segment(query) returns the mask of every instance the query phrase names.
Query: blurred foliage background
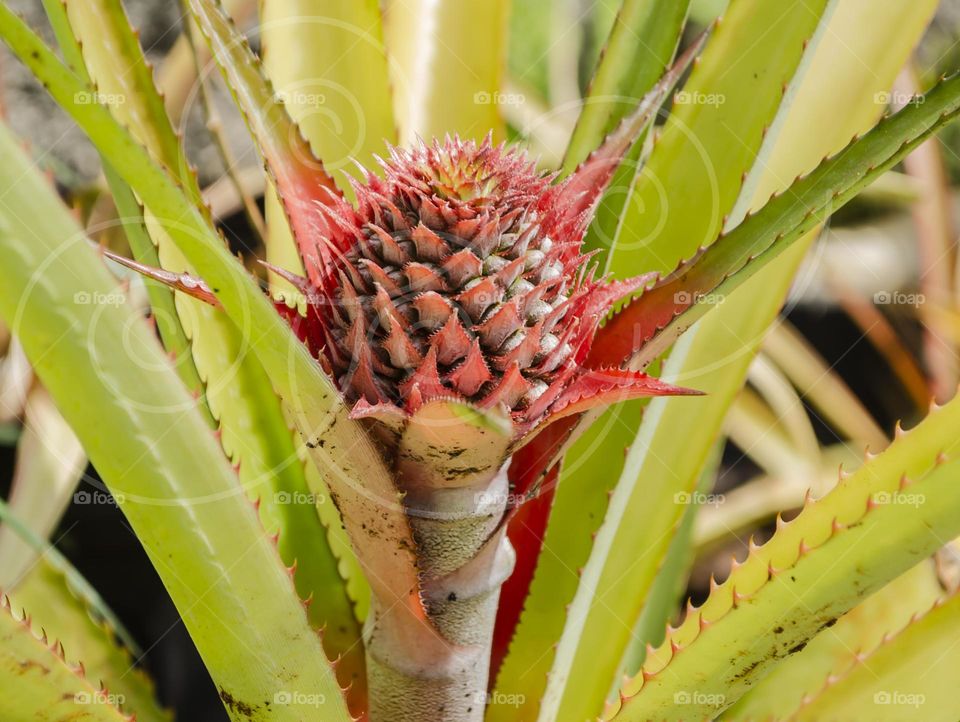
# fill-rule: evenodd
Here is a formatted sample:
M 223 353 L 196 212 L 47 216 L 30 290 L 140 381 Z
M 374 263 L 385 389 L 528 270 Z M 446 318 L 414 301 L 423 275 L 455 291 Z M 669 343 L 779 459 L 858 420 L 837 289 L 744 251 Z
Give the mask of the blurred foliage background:
M 860 462 L 864 440 L 881 447 L 896 421 L 920 418 L 930 398 L 951 396 L 960 372 L 960 269 L 957 264 L 957 187 L 960 182 L 960 126 L 954 125 L 834 218 L 797 280 L 781 324 L 768 340 L 726 425 L 727 439 L 713 486 L 713 504 L 706 504 L 694 528 L 698 558 L 690 563 L 689 592 L 702 599 L 711 573 L 745 548 L 751 532 L 762 538 L 773 528 L 775 510 L 799 505 L 810 478 L 833 478 L 841 461 L 850 469 Z M 115 505 L 85 503 L 75 496 L 51 539 L 106 598 L 142 648 L 163 702 L 177 707 L 179 719 L 209 722 L 226 718 L 212 684 L 151 565 Z M 575 121 L 584 91 L 620 4 L 615 0 L 513 0 L 503 97 L 496 100 L 512 141 L 527 143 L 545 168 L 558 166 Z M 97 217 L 99 160 L 92 147 L 21 66 L 4 51 L 0 53 L 0 108 L 18 134 L 29 140 L 33 154 L 84 217 Z M 77 482 L 84 461 L 66 433 L 57 436 L 57 449 L 23 442 L 30 429 L 29 409 L 41 419 L 45 400 L 38 394 L 16 341 L 0 329 L 0 482 L 5 496 L 25 464 L 42 465 L 44 455 L 68 484 Z M 239 197 L 224 179 L 224 163 L 198 98 L 189 99 L 180 123 L 208 198 L 236 250 L 254 254 L 259 242 Z M 945 0 L 917 53 L 913 72 L 905 72 L 891 98 L 893 104 L 960 64 L 960 0 Z M 126 6 L 162 84 L 171 64 L 162 62 L 180 38 L 182 16 L 178 4 L 167 0 L 128 0 Z M 220 81 L 212 78 L 211 101 L 221 125 L 220 138 L 239 165 L 238 177 L 260 204 L 263 194 L 256 155 Z M 695 0 L 690 34 L 722 13 L 726 0 Z M 11 5 L 49 34 L 40 0 L 12 0 Z M 941 576 L 946 585 L 956 565 L 949 549 L 941 554 Z M 255 11 L 237 15 L 256 45 Z M 90 467 L 82 473 L 88 482 L 97 478 Z M 824 413 L 830 400 L 838 411 Z

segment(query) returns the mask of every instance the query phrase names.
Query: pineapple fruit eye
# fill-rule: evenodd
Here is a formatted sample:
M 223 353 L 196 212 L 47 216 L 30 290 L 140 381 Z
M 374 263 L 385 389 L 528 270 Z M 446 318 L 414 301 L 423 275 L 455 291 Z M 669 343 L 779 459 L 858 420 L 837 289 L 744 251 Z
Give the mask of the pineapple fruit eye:
M 348 400 L 404 405 L 403 390 L 421 378 L 425 385 L 440 380 L 430 393 L 461 398 L 486 405 L 501 405 L 516 413 L 544 394 L 573 354 L 572 296 L 583 263 L 578 254 L 579 239 L 555 242 L 541 226 L 541 202 L 550 184 L 520 149 L 448 138 L 445 142 L 406 151 L 395 148 L 384 165 L 385 181 L 374 187 L 357 187 L 356 241 L 345 250 L 339 262 L 357 269 L 341 269 L 341 287 L 333 293 L 333 302 L 348 305 L 361 298 L 360 312 L 331 313 L 330 339 L 336 347 L 330 359 Z M 354 348 L 361 333 L 367 342 Z

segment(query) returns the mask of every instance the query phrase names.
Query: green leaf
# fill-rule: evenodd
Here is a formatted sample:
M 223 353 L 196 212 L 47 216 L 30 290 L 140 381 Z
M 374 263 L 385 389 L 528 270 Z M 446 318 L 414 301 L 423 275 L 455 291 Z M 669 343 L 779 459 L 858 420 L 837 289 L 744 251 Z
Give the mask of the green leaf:
M 10 172 L 0 190 L 0 242 L 5 260 L 0 269 L 0 314 L 22 341 L 38 375 L 77 434 L 147 552 L 178 609 L 233 719 L 264 719 L 279 720 L 298 720 L 315 713 L 322 696 L 324 717 L 345 721 L 350 719 L 335 676 L 296 592 L 289 574 L 210 429 L 198 413 L 147 323 L 121 301 L 115 282 L 62 205 L 6 131 L 0 137 L 0 159 Z M 276 694 L 289 693 L 296 704 L 277 706 Z M 3 26 L 9 29 L 15 19 L 2 7 Z M 237 660 L 253 658 L 257 663 L 237 664 Z
M 98 593 L 58 550 L 45 539 L 36 534 L 28 525 L 17 517 L 11 507 L 0 501 L 0 519 L 7 528 L 33 550 L 37 555 L 36 565 L 45 568 L 44 574 L 49 578 L 57 577 L 72 595 L 87 611 L 89 615 L 107 626 L 123 646 L 138 657 L 142 653 L 132 637 Z M 3 583 L 3 588 L 8 592 L 17 590 L 21 579 Z
M 847 665 L 822 683 L 821 687 L 806 700 L 791 719 L 803 722 L 831 719 L 852 719 L 858 715 L 866 715 L 877 722 L 894 722 L 899 720 L 920 718 L 934 722 L 951 722 L 960 715 L 960 702 L 953 690 L 954 671 L 960 661 L 960 646 L 956 642 L 956 632 L 960 617 L 960 596 L 955 595 L 910 621 L 903 629 L 897 630 L 877 648 L 857 655 L 847 660 Z
M 805 237 L 834 212 L 852 199 L 865 187 L 922 144 L 941 127 L 960 115 L 960 78 L 959 74 L 945 80 L 920 99 L 894 115 L 884 118 L 877 126 L 776 195 L 764 206 L 706 248 L 691 261 L 631 303 L 604 328 L 601 354 L 614 356 L 623 348 L 637 343 L 637 330 L 642 348 L 634 358 L 641 367 L 655 359 L 712 306 L 721 304 L 729 294 L 791 245 Z
M 567 453 L 544 537 L 543 546 L 518 625 L 497 679 L 488 713 L 489 722 L 524 722 L 536 717 L 554 659 L 556 643 L 568 618 L 566 604 L 573 598 L 580 580 L 580 572 L 589 556 L 593 538 L 603 520 L 616 478 L 614 473 L 597 474 L 597 469 L 608 469 L 621 460 L 644 411 L 640 403 L 625 403 L 616 406 L 607 412 L 576 441 Z
M 595 71 L 607 46 L 608 40 L 622 6 L 624 0 L 592 0 L 588 15 L 583 18 L 583 37 L 579 60 L 581 77 L 587 76 L 583 85 L 587 86 L 584 94 L 589 93 L 590 89 L 589 85 L 594 82 Z
M 926 25 L 936 3 L 875 5 L 866 0 L 850 0 L 839 6 L 799 88 L 776 147 L 769 154 L 767 176 L 752 202 L 760 202 L 786 178 L 791 178 L 824 154 L 842 146 L 854 132 L 863 132 L 881 111 L 873 96 L 890 86 Z M 794 249 L 733 296 L 719 309 L 685 335 L 673 352 L 666 369 L 689 385 L 707 391 L 709 395 L 698 404 L 696 425 L 689 424 L 689 410 L 681 404 L 657 402 L 659 422 L 648 453 L 649 462 L 639 468 L 648 489 L 661 477 L 678 490 L 691 489 L 697 474 L 695 465 L 658 470 L 657 458 L 685 459 L 705 453 L 719 429 L 729 405 L 742 384 L 753 353 L 783 299 L 805 247 Z M 652 527 L 650 539 L 656 539 L 669 527 L 670 519 Z M 870 14 L 872 33 L 862 32 L 862 17 Z M 834 110 L 841 104 L 845 109 L 844 122 L 840 123 Z M 649 542 L 639 538 L 632 543 L 649 546 Z M 684 440 L 681 448 L 675 441 L 678 435 Z
M 95 26 L 103 19 L 102 32 L 96 37 L 117 36 L 114 42 L 123 52 L 125 60 L 135 71 L 124 79 L 124 88 L 132 86 L 132 98 L 139 109 L 123 116 L 125 121 L 143 125 L 143 119 L 152 118 L 154 150 L 168 153 L 176 146 L 177 139 L 170 124 L 157 102 L 149 71 L 135 38 L 131 41 L 132 32 L 121 7 L 112 4 L 80 6 L 80 18 L 75 31 L 68 16 L 66 4 L 60 0 L 43 0 L 45 11 L 65 59 L 76 73 L 89 82 L 88 64 L 99 71 L 104 63 L 110 71 L 107 75 L 107 87 L 116 87 L 117 83 L 109 79 L 116 67 L 111 54 L 102 52 L 105 44 L 95 41 L 88 49 L 89 61 L 85 61 L 78 36 L 91 20 Z M 186 385 L 199 398 L 203 394 L 204 386 L 192 357 L 189 340 L 181 323 L 172 290 L 147 279 L 146 287 L 157 326 L 165 347 L 176 359 L 176 369 Z M 143 210 L 133 193 L 107 162 L 103 161 L 104 173 L 132 252 L 139 262 L 152 266 L 160 266 L 159 256 L 147 228 Z M 205 402 L 201 406 L 211 425 L 216 424 Z M 178 153 L 169 157 L 184 168 L 186 161 Z M 126 98 L 126 94 L 117 89 L 113 99 Z M 175 259 L 181 268 L 185 267 L 182 260 Z M 165 239 L 158 234 L 158 243 Z
M 354 160 L 371 169 L 375 168 L 374 154 L 384 154 L 386 143 L 397 141 L 390 99 L 391 95 L 379 0 L 265 0 L 261 5 L 261 39 L 264 67 L 284 107 L 299 127 L 315 153 L 346 194 L 350 192 L 346 175 L 357 175 Z
M 79 74 L 88 73 L 96 92 L 75 98 L 75 102 L 105 102 L 139 141 L 180 180 L 193 201 L 199 203 L 200 189 L 175 131 L 166 114 L 162 99 L 154 86 L 151 67 L 145 57 L 119 0 L 64 1 L 58 9 L 52 0 L 46 0 L 45 5 L 52 22 L 58 29 L 58 38 L 68 59 L 83 60 L 83 66 L 73 68 Z M 67 24 L 57 18 L 65 11 Z M 72 30 L 72 38 L 65 37 Z
M 325 197 L 320 194 L 322 188 L 335 192 L 336 185 L 321 161 L 317 159 L 300 129 L 287 112 L 282 100 L 283 95 L 276 92 L 270 82 L 263 74 L 259 60 L 217 0 L 188 0 L 188 5 L 199 27 L 267 166 L 288 215 L 294 237 L 303 242 L 305 236 L 313 236 L 317 227 L 309 224 L 318 218 L 313 209 L 316 201 Z
M 496 140 L 502 140 L 506 134 L 499 105 L 505 102 L 523 102 L 501 92 L 502 71 L 506 57 L 508 20 L 511 3 L 507 0 L 487 0 L 483 2 L 434 2 L 430 0 L 387 0 L 384 6 L 385 37 L 389 56 L 395 115 L 401 144 L 409 144 L 418 136 L 428 139 L 456 133 L 462 137 L 479 139 L 492 132 Z
M 358 622 L 362 624 L 367 618 L 371 601 L 371 590 L 360 563 L 353 549 L 340 514 L 316 464 L 307 459 L 304 469 L 308 487 L 317 501 L 317 513 L 325 528 L 327 542 L 337 562 L 337 568 L 346 588 L 347 596 L 354 608 L 354 614 Z
M 508 38 L 507 68 L 510 79 L 521 86 L 537 93 L 542 100 L 550 100 L 550 70 L 549 65 L 550 51 L 553 35 L 552 31 L 556 24 L 551 19 L 558 6 L 551 0 L 525 0 L 525 2 L 511 2 Z
M 839 147 L 852 133 L 865 130 L 880 111 L 873 96 L 891 84 L 930 16 L 934 2 L 922 6 L 903 4 L 878 6 L 857 0 L 840 5 L 793 104 L 796 111 L 789 114 L 778 145 L 770 155 L 768 177 L 764 184 L 766 194 L 807 166 L 814 157 Z M 719 424 L 723 411 L 742 381 L 749 355 L 745 353 L 744 338 L 755 346 L 782 299 L 804 248 L 794 250 L 733 297 L 711 317 L 699 325 L 680 342 L 685 354 L 670 368 L 689 384 L 711 392 L 699 412 L 695 436 L 710 434 Z M 674 423 L 663 430 L 688 428 L 684 409 L 676 408 Z M 707 438 L 688 438 L 686 454 L 708 443 Z M 841 102 L 845 110 L 845 121 L 839 124 L 833 109 Z M 862 32 L 862 18 L 870 12 L 872 33 Z M 658 455 L 670 452 L 656 443 L 650 451 Z M 728 359 L 717 367 L 716 358 Z M 696 381 L 701 376 L 709 381 L 705 384 Z
M 728 543 L 743 539 L 763 526 L 774 522 L 778 514 L 801 508 L 807 491 L 816 494 L 823 494 L 837 483 L 839 467 L 849 471 L 859 468 L 863 462 L 863 452 L 842 442 L 821 449 L 819 467 L 802 462 L 792 467 L 784 474 L 759 475 L 723 494 L 723 503 L 717 506 L 703 508 L 698 516 L 695 531 L 695 543 L 699 556 L 712 554 Z M 736 403 L 731 409 L 732 414 L 736 408 Z
M 872 593 L 930 555 L 947 539 L 960 534 L 959 462 L 954 459 L 960 447 L 955 431 L 960 420 L 959 398 L 941 409 L 934 410 L 924 421 L 820 499 L 809 503 L 792 522 L 783 524 L 765 545 L 752 547 L 746 561 L 736 564 L 725 581 L 714 589 L 701 607 L 690 610 L 681 625 L 668 633 L 668 641 L 649 656 L 642 673 L 624 685 L 619 713 L 611 709 L 607 719 L 647 720 L 671 708 L 671 718 L 699 718 L 723 711 L 768 673 L 781 660 L 802 650 L 808 641 Z
M 730 0 L 692 0 L 691 7 L 691 18 L 696 21 L 705 24 L 711 22 L 723 13 L 727 6 Z
M 220 428 L 222 446 L 233 462 L 239 465 L 240 480 L 251 497 L 259 500 L 261 516 L 268 532 L 280 534 L 279 550 L 287 564 L 297 563 L 297 588 L 303 597 L 315 596 L 309 612 L 314 626 L 330 628 L 323 641 L 330 658 L 345 657 L 337 670 L 343 687 L 354 683 L 354 692 L 362 692 L 363 658 L 360 629 L 321 524 L 288 426 L 267 374 L 230 318 L 216 309 L 182 295 L 176 299 L 177 312 L 190 339 L 193 360 L 205 383 L 207 403 Z M 115 116 L 167 167 L 175 170 L 191 199 L 199 199 L 201 193 L 154 85 L 150 69 L 118 0 L 92 0 L 66 3 L 66 13 L 88 71 L 105 98 L 123 99 L 111 108 Z M 144 234 L 139 207 L 131 207 L 132 193 L 111 168 L 108 176 L 118 192 L 118 207 L 134 248 L 149 262 L 153 248 Z M 156 239 L 162 266 L 176 272 L 191 271 L 192 266 L 148 210 L 145 229 Z M 158 298 L 163 305 L 154 312 L 170 312 L 168 292 Z M 173 329 L 171 334 L 179 346 L 181 336 Z
M 370 169 L 376 169 L 374 155 L 385 152 L 385 143 L 396 141 L 380 8 L 376 0 L 266 0 L 261 3 L 261 50 L 265 69 L 289 113 L 298 124 L 316 156 L 321 158 L 342 191 L 349 197 L 353 194 L 345 175 L 358 173 L 352 159 Z M 268 192 L 266 198 L 268 233 L 266 244 L 268 262 L 296 273 L 303 271 L 281 205 L 273 192 Z M 288 284 L 271 272 L 271 286 L 291 290 Z
M 665 128 L 635 184 L 610 261 L 610 268 L 619 278 L 645 271 L 672 271 L 678 260 L 691 256 L 696 249 L 713 241 L 729 213 L 735 218 L 743 211 L 733 208 L 738 198 L 744 198 L 743 183 L 755 188 L 761 170 L 745 176 L 753 168 L 763 169 L 762 161 L 779 131 L 776 119 L 785 95 L 790 95 L 803 71 L 809 43 L 816 45 L 823 18 L 829 17 L 834 1 L 768 3 L 756 0 L 741 0 L 733 4 L 713 32 L 705 52 L 675 103 Z
M 917 565 L 875 593 L 839 619 L 835 625 L 813 638 L 803 650 L 776 665 L 767 676 L 756 685 L 723 715 L 723 720 L 786 719 L 799 707 L 804 697 L 820 690 L 831 675 L 845 671 L 857 654 L 866 654 L 878 648 L 887 634 L 892 634 L 905 627 L 913 616 L 928 611 L 943 595 L 931 560 Z
M 230 85 L 251 126 L 269 148 L 277 145 L 272 157 L 274 163 L 289 164 L 298 160 L 285 157 L 284 143 L 291 137 L 300 161 L 311 159 L 310 150 L 300 144 L 298 132 L 302 132 L 316 155 L 322 159 L 341 189 L 350 192 L 343 174 L 350 170 L 348 156 L 371 166 L 374 152 L 382 151 L 383 141 L 395 137 L 389 104 L 382 101 L 389 93 L 378 7 L 372 2 L 318 2 L 314 0 L 269 0 L 262 4 L 261 40 L 264 50 L 264 67 L 270 74 L 270 85 L 253 71 L 257 67 L 244 41 L 235 35 L 232 42 L 218 45 L 217 62 L 225 64 L 231 80 Z M 330 549 L 319 555 L 306 547 L 324 539 L 305 513 L 297 520 L 288 517 L 286 523 L 301 527 L 286 535 L 298 563 L 297 581 L 304 591 L 311 587 L 316 598 L 310 609 L 318 621 L 326 624 L 325 647 L 334 654 L 346 656 L 338 671 L 342 683 L 355 679 L 351 692 L 363 693 L 363 647 L 359 640 L 359 627 L 351 606 L 354 601 L 366 605 L 370 591 L 351 551 L 341 540 L 330 539 Z M 281 203 L 272 190 L 267 193 L 267 261 L 296 272 L 303 270 Z M 334 536 L 340 535 L 341 522 L 326 485 L 308 468 L 306 483 L 314 499 L 323 500 L 321 518 Z M 290 498 L 303 498 L 300 488 L 289 487 L 278 491 Z M 343 589 L 332 570 L 345 574 L 352 591 Z M 310 574 L 317 561 L 322 561 L 324 574 Z M 293 125 L 286 115 L 289 111 L 297 125 Z M 278 287 L 272 271 L 271 284 Z M 282 102 L 276 106 L 273 96 Z
M 583 160 L 654 85 L 669 65 L 682 35 L 690 0 L 626 0 L 621 6 L 593 77 L 564 159 L 564 170 L 570 172 Z M 600 250 L 604 258 L 615 242 L 624 208 L 639 169 L 646 133 L 643 133 L 621 163 L 597 210 L 592 226 L 584 242 L 584 251 Z
M 707 391 L 709 399 L 666 402 L 655 399 L 647 406 L 642 422 L 624 430 L 620 449 L 632 444 L 609 503 L 600 489 L 597 502 L 608 511 L 586 562 L 579 562 L 584 568 L 557 651 L 539 650 L 554 657 L 541 719 L 582 719 L 599 713 L 648 594 L 685 507 L 674 502 L 677 495 L 692 493 L 718 433 L 726 406 L 702 372 L 713 367 L 703 364 L 695 372 L 681 375 L 668 366 L 663 372 L 664 378 Z M 773 124 L 782 98 L 782 83 L 791 79 L 802 60 L 804 43 L 814 36 L 826 10 L 826 3 L 781 3 L 775 8 L 758 0 L 740 0 L 712 33 L 705 51 L 683 90 L 694 98 L 723 94 L 741 98 L 748 109 L 725 127 L 719 121 L 732 110 L 725 104 L 688 103 L 678 106 L 649 160 L 643 183 L 650 183 L 650 173 L 670 173 L 667 196 L 685 204 L 688 196 L 702 199 L 694 219 L 685 215 L 677 220 L 682 227 L 665 226 L 665 234 L 645 250 L 671 255 L 665 266 L 642 259 L 628 236 L 622 235 L 610 265 L 615 275 L 625 277 L 644 269 L 672 268 L 679 259 L 689 224 L 710 222 L 710 214 L 703 212 L 720 183 L 733 187 L 723 195 L 729 211 L 739 191 L 742 175 L 760 152 L 764 127 Z M 685 129 L 698 139 L 697 148 L 711 148 L 719 163 L 712 178 L 674 155 L 688 153 Z M 732 340 L 712 347 L 711 363 L 724 358 Z M 677 344 L 671 362 L 676 363 L 689 349 L 686 337 Z M 768 31 L 772 23 L 783 29 L 774 43 Z M 608 428 L 617 422 L 603 416 L 596 423 Z M 706 230 L 711 237 L 719 228 L 720 218 Z M 623 258 L 616 254 L 631 247 L 633 251 Z M 629 223 L 635 210 L 629 210 L 624 222 Z M 781 15 L 794 21 L 779 25 Z M 719 344 L 723 337 L 718 333 L 711 341 Z M 754 46 L 755 37 L 764 36 L 764 41 Z M 646 550 L 639 558 L 634 550 Z
M 188 389 L 202 401 L 198 406 L 212 428 L 217 424 L 204 395 L 205 388 L 193 356 L 191 344 L 181 322 L 174 291 L 151 279 L 145 278 L 144 282 L 155 321 L 165 348 L 174 360 L 176 370 Z M 129 187 L 108 164 L 104 162 L 104 171 L 121 222 L 133 255 L 138 262 L 153 267 L 161 267 L 160 257 L 148 231 L 143 211 Z M 166 237 L 158 233 L 158 240 Z
M 266 370 L 282 398 L 316 464 L 326 473 L 325 480 L 338 504 L 360 560 L 376 592 L 375 596 L 409 624 L 414 633 L 430 633 L 422 623 L 424 611 L 419 596 L 412 535 L 398 494 L 378 452 L 359 424 L 350 419 L 336 389 L 240 264 L 229 253 L 222 242 L 162 168 L 153 164 L 145 152 L 102 105 L 74 102 L 77 93 L 89 92 L 79 79 L 66 70 L 21 20 L 0 4 L 0 34 L 86 132 L 100 150 L 149 207 L 213 291 Z
M 67 662 L 60 647 L 32 629 L 29 618 L 15 618 L 5 596 L 0 607 L 0 685 L 5 690 L 0 700 L 0 713 L 4 718 L 14 720 L 36 720 L 40 722 L 61 722 L 66 719 L 79 718 L 91 722 L 130 722 L 131 718 L 119 709 L 120 698 L 85 676 L 82 667 L 75 662 Z
M 9 595 L 13 609 L 28 609 L 35 629 L 43 629 L 49 639 L 58 641 L 72 658 L 82 661 L 87 679 L 101 682 L 122 701 L 121 707 L 126 711 L 135 711 L 140 722 L 150 722 L 173 719 L 170 712 L 162 709 L 156 701 L 153 683 L 142 670 L 136 667 L 130 651 L 118 645 L 114 638 L 114 629 L 88 606 L 88 602 L 70 587 L 68 577 L 43 558 Z
M 410 633 L 431 634 L 431 629 L 421 622 L 424 615 L 414 554 L 415 544 L 401 498 L 379 452 L 361 426 L 351 419 L 337 390 L 316 361 L 259 293 L 252 299 L 252 280 L 233 263 L 230 285 L 240 283 L 247 291 L 232 308 L 226 286 L 211 282 L 211 273 L 217 273 L 218 262 L 200 269 L 234 322 L 243 329 L 245 339 L 251 338 L 251 311 L 256 311 L 256 335 L 266 343 L 255 349 L 290 411 L 314 463 L 318 465 L 334 505 L 339 509 L 360 561 L 375 592 L 375 597 L 408 625 Z M 271 95 L 269 82 L 259 74 L 257 63 L 248 45 L 213 0 L 189 0 L 191 8 L 267 162 L 288 213 L 295 238 L 309 247 L 316 242 L 316 207 L 321 186 L 333 190 L 333 182 L 319 162 L 315 160 L 295 124 Z M 242 282 L 235 278 L 237 270 L 244 274 Z
M 586 157 L 653 86 L 669 66 L 678 44 L 687 18 L 688 1 L 668 2 L 661 0 L 625 0 L 620 6 L 584 99 L 584 105 L 570 140 L 564 160 L 564 169 L 569 173 Z
M 625 653 L 619 677 L 624 674 L 635 675 L 641 667 L 646 657 L 647 645 L 658 645 L 662 643 L 668 626 L 687 587 L 690 569 L 694 561 L 693 536 L 694 525 L 702 506 L 706 504 L 717 478 L 725 442 L 720 440 L 712 450 L 693 494 L 683 497 L 687 506 L 659 571 L 649 592 L 649 596 Z M 614 695 L 619 685 L 614 684 Z

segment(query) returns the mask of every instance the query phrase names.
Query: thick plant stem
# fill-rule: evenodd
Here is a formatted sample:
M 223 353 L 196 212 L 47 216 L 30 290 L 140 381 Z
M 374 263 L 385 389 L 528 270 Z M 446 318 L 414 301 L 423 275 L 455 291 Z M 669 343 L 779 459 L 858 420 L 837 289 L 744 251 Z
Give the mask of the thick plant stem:
M 502 529 L 497 530 L 506 508 L 508 485 L 505 466 L 490 478 L 465 487 L 438 488 L 431 484 L 407 485 L 406 504 L 417 541 L 425 604 L 433 628 L 425 623 L 419 633 L 430 636 L 429 645 L 441 651 L 427 659 L 410 647 L 418 644 L 417 635 L 395 623 L 385 604 L 375 604 L 364 631 L 367 658 L 371 722 L 434 722 L 441 719 L 457 722 L 479 722 L 484 716 L 492 635 L 500 588 L 514 567 L 514 552 Z

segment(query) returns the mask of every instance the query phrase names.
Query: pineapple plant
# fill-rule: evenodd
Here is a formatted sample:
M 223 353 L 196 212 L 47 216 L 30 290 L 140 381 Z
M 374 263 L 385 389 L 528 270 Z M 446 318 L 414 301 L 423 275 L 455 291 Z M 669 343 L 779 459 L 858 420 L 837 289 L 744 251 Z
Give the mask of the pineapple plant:
M 520 145 L 503 141 L 500 67 L 507 3 L 328 2 L 265 0 L 261 9 L 264 66 L 215 0 L 187 0 L 186 73 L 204 91 L 214 64 L 242 114 L 266 169 L 264 220 L 237 177 L 230 177 L 254 227 L 263 228 L 265 281 L 230 254 L 171 119 L 182 112 L 168 64 L 154 75 L 118 0 L 43 2 L 61 57 L 6 5 L 0 5 L 1 37 L 90 138 L 103 160 L 104 180 L 132 257 L 95 247 L 7 128 L 0 135 L 5 172 L 0 210 L 0 312 L 143 544 L 184 620 L 232 720 L 898 719 L 912 703 L 937 720 L 957 717 L 944 669 L 911 675 L 920 653 L 948 655 L 957 598 L 931 589 L 928 558 L 960 532 L 960 498 L 956 493 L 957 401 L 947 402 L 804 508 L 711 588 L 709 597 L 669 627 L 678 564 L 721 422 L 808 246 L 825 220 L 960 113 L 960 78 L 949 77 L 893 115 L 878 103 L 928 22 L 937 3 L 732 0 L 723 18 L 682 44 L 690 3 L 630 0 L 618 3 L 607 42 L 558 167 L 540 169 Z M 0 650 L 4 716 L 13 719 L 167 719 L 144 678 L 127 674 L 112 632 L 69 616 L 62 563 L 6 581 Z M 361 112 L 360 141 L 352 147 L 310 112 L 317 102 Z M 4 519 L 33 555 L 45 546 L 12 507 Z M 154 326 L 134 304 L 76 302 L 81 298 L 131 297 L 142 285 Z M 87 588 L 73 600 L 112 618 Z M 872 640 L 868 620 L 882 617 L 888 634 Z M 437 35 L 430 53 L 421 53 L 422 25 Z M 470 57 L 464 74 L 451 62 L 454 51 Z M 841 636 L 864 649 L 836 649 Z

